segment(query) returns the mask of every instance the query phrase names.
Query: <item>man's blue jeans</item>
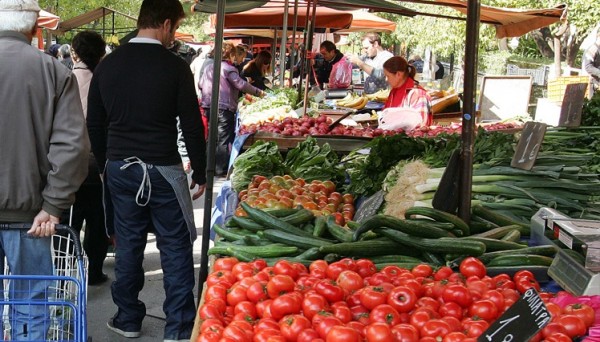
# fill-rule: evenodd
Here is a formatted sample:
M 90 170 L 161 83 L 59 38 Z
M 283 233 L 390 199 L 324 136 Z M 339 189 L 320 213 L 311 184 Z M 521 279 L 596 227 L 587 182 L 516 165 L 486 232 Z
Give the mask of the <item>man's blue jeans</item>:
M 144 271 L 142 267 L 148 232 L 152 229 L 156 236 L 164 279 L 163 279 L 166 297 L 163 307 L 166 317 L 164 339 L 190 339 L 196 312 L 193 294 L 195 284 L 193 262 L 192 244 L 188 227 L 172 186 L 153 165 L 141 163 L 128 164 L 123 161 L 108 161 L 106 169 L 106 178 L 114 208 L 114 223 L 116 242 L 115 281 L 112 285 L 112 297 L 118 309 L 112 323 L 120 329 L 127 331 L 140 331 L 143 318 L 146 314 L 144 303 L 139 300 L 138 296 L 144 285 Z M 146 168 L 146 183 L 143 182 Z M 182 168 L 181 176 L 186 177 Z M 143 189 L 139 186 L 144 183 Z
M 12 280 L 9 286 L 9 300 L 14 301 L 21 301 L 39 304 L 33 305 L 11 305 L 9 312 L 9 318 L 11 326 L 11 339 L 19 341 L 46 341 L 50 321 L 48 306 L 43 304 L 48 298 L 48 288 L 52 281 L 45 280 Z M 53 268 L 51 246 L 51 238 L 35 238 L 30 236 L 24 231 L 0 231 L 0 272 L 4 273 L 4 260 L 5 256 L 12 275 L 34 276 L 39 275 L 53 275 Z

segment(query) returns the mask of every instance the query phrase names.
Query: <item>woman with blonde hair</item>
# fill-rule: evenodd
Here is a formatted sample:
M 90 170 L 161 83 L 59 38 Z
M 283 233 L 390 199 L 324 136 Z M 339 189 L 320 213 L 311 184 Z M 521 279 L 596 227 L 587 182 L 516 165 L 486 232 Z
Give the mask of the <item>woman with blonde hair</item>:
M 272 56 L 269 51 L 263 50 L 257 54 L 257 56 L 246 65 L 242 73 L 242 76 L 248 79 L 249 83 L 262 90 L 264 90 L 267 88 L 265 84 L 265 77 L 270 70 Z

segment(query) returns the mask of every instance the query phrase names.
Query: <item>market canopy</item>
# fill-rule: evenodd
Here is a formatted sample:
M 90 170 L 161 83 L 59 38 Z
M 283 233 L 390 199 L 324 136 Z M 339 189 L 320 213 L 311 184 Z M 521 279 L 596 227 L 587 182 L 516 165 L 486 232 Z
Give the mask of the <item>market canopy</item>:
M 52 30 L 56 30 L 58 26 L 60 21 L 60 17 L 44 10 L 40 10 L 37 22 L 38 27 L 47 29 Z
M 355 10 L 351 12 L 353 17 L 352 22 L 349 28 L 338 31 L 337 33 L 360 32 L 385 32 L 390 33 L 394 32 L 396 27 L 396 23 L 386 19 L 378 16 L 372 13 L 362 10 Z
M 104 17 L 110 14 L 118 14 L 132 20 L 137 21 L 137 18 L 120 12 L 106 7 L 100 7 L 72 18 L 61 22 L 60 23 L 57 30 L 60 33 L 64 33 L 87 24 Z

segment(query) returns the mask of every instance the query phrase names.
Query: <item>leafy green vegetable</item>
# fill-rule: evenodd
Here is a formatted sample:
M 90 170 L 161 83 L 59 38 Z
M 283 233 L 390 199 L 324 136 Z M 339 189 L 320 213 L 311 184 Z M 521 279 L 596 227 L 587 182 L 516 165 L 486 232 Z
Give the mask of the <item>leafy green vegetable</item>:
M 585 99 L 582 112 L 582 119 L 581 126 L 600 126 L 600 92 L 595 92 L 591 100 Z
M 302 178 L 309 182 L 315 180 L 322 180 L 320 181 L 330 180 L 337 184 L 341 184 L 344 180 L 345 176 L 344 171 L 341 167 L 337 154 L 333 151 L 328 143 L 319 146 L 315 138 L 308 136 L 304 141 L 299 143 L 297 147 L 288 152 L 284 163 L 288 169 L 292 177 L 297 178 Z
M 283 163 L 283 159 L 279 151 L 277 144 L 273 142 L 267 142 L 258 140 L 251 147 L 234 160 L 234 171 L 232 177 L 232 186 L 238 192 L 246 188 L 251 181 L 254 175 L 261 175 L 269 178 L 276 175 L 281 175 L 285 174 L 286 169 Z

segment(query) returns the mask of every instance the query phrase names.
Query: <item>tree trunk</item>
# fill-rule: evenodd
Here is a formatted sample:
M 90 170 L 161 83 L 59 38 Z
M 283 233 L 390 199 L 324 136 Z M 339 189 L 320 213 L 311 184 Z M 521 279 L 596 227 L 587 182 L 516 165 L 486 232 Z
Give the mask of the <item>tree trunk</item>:
M 531 31 L 530 33 L 538 48 L 538 49 L 542 55 L 547 58 L 554 58 L 554 53 L 552 45 L 553 43 L 553 38 L 552 34 L 547 27 L 537 30 Z

